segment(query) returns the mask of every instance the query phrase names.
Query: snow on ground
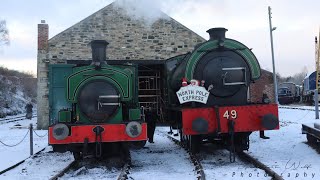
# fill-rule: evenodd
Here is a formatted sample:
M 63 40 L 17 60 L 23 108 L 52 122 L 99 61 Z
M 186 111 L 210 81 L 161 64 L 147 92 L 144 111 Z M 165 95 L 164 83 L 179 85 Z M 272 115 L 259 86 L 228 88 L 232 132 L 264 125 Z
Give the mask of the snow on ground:
M 276 131 L 268 131 L 264 134 L 272 139 L 267 140 L 259 139 L 259 133 L 253 133 L 250 138 L 251 142 L 249 151 L 252 155 L 271 168 L 285 179 L 320 179 L 320 155 L 313 149 L 306 144 L 306 135 L 301 133 L 301 124 L 306 123 L 308 124 L 316 122 L 320 122 L 320 120 L 315 120 L 315 115 L 314 111 L 293 109 L 279 109 L 280 126 L 280 130 Z
M 178 179 L 182 179 L 187 180 L 191 179 L 193 180 L 197 178 L 195 170 L 194 172 L 194 167 L 186 151 L 182 148 L 172 142 L 165 134 L 161 132 L 162 127 L 157 127 L 158 130 L 156 130 L 154 139 L 155 143 L 153 144 L 147 143 L 145 148 L 140 150 L 136 150 L 131 152 L 132 162 L 131 174 L 129 174 L 129 179 L 144 180 L 159 180 Z
M 109 163 L 102 161 L 97 161 L 94 159 L 90 158 L 88 159 L 84 159 L 79 166 L 80 168 L 76 170 L 72 170 L 72 172 L 68 172 L 61 177 L 60 180 L 77 180 L 81 179 L 85 180 L 90 179 L 117 179 L 117 178 L 121 172 L 121 168 L 112 167 L 108 167 L 111 165 L 106 165 Z M 119 157 L 117 160 L 118 160 L 119 163 Z
M 286 109 L 290 108 L 288 109 L 293 108 L 295 108 L 303 110 L 303 109 L 306 110 L 310 110 L 315 111 L 315 107 L 314 106 L 300 105 L 295 104 L 291 104 L 289 105 L 281 105 L 278 107 L 283 108 L 288 108 Z
M 37 118 L 33 118 L 30 120 L 28 119 L 9 123 L 1 124 L 0 127 L 0 141 L 8 145 L 13 145 L 17 144 L 26 136 L 24 140 L 18 145 L 14 147 L 8 147 L 0 143 L 0 160 L 1 158 L 0 167 L 0 171 L 1 171 L 29 157 L 30 155 L 30 137 L 28 132 L 29 130 L 28 128 L 30 124 L 33 124 L 33 127 L 36 128 L 36 124 Z M 34 142 L 33 148 L 34 154 L 48 145 L 48 139 L 46 130 L 35 130 L 38 135 L 41 136 L 46 135 L 43 137 L 38 137 L 35 133 L 33 134 Z
M 192 180 L 196 179 L 196 174 L 193 166 L 186 151 L 180 147 L 176 145 L 166 137 L 161 132 L 157 131 L 155 134 L 154 139 L 155 143 L 153 144 L 147 143 L 143 149 L 131 150 L 131 155 L 132 163 L 128 177 L 129 179 L 144 180 L 158 180 L 179 179 Z M 81 179 L 85 180 L 90 179 L 116 179 L 120 174 L 120 170 L 115 168 L 107 168 L 100 165 L 93 167 L 87 167 L 87 165 L 84 165 L 79 169 L 74 172 L 65 175 L 60 179 L 67 180 L 72 180 Z
M 62 153 L 54 153 L 52 152 L 52 148 L 47 146 L 45 150 L 39 154 L 33 156 L 29 158 L 23 163 L 17 167 L 5 173 L 0 176 L 0 179 L 13 179 L 36 180 L 42 180 L 49 179 L 54 176 L 64 168 L 68 166 L 74 159 L 72 154 L 70 152 Z
M 238 179 L 240 178 L 253 180 L 270 179 L 270 177 L 262 170 L 258 168 L 254 167 L 254 165 L 244 162 L 236 157 L 236 162 L 230 163 L 229 155 L 229 151 L 225 149 L 221 149 L 221 147 L 216 146 L 211 143 L 207 143 L 202 146 L 200 152 L 197 156 L 201 163 L 206 177 L 206 179 Z M 169 128 L 163 128 L 158 130 L 165 132 L 169 131 Z M 178 136 L 172 136 L 172 137 L 179 140 L 181 138 Z M 173 133 L 176 133 L 175 129 Z
M 257 168 L 253 165 L 236 158 L 236 162 L 232 163 L 230 162 L 229 157 L 229 151 L 228 151 L 224 149 L 206 149 L 206 151 L 199 154 L 201 160 L 200 160 L 205 173 L 207 179 L 218 179 L 216 180 L 225 179 L 247 179 L 254 180 L 269 179 L 272 177 L 270 177 L 262 170 L 258 168 Z
M 301 134 L 301 123 L 309 123 L 320 122 L 314 119 L 314 111 L 294 109 L 295 110 L 279 108 L 280 124 L 280 130 L 268 131 L 264 133 L 272 139 L 264 140 L 259 138 L 259 133 L 253 133 L 250 138 L 250 148 L 249 153 L 278 173 L 282 175 L 284 179 L 320 179 L 320 155 L 312 148 L 307 145 L 305 135 Z M 168 139 L 164 133 L 168 132 L 168 128 L 162 127 L 157 127 L 154 144 L 147 143 L 145 149 L 131 151 L 132 161 L 132 167 L 128 178 L 133 179 L 196 179 L 196 175 L 192 164 L 187 153 Z M 201 162 L 204 168 L 207 179 L 269 179 L 264 172 L 250 165 L 242 164 L 239 159 L 234 165 L 229 163 L 228 151 L 223 150 L 219 150 L 200 154 Z M 14 169 L 0 176 L 0 179 L 48 179 L 52 173 L 58 169 L 54 168 L 63 168 L 73 159 L 71 153 L 49 153 L 50 147 L 44 151 L 45 157 L 35 157 L 27 159 L 26 162 Z M 19 145 L 12 148 L 4 146 L 0 144 L 0 169 L 2 170 L 29 156 L 29 134 L 24 141 Z M 9 144 L 14 144 L 20 141 L 27 132 L 26 128 L 31 122 L 36 128 L 36 117 L 31 120 L 27 120 L 0 125 L 0 140 Z M 81 170 L 78 172 L 84 174 L 85 179 L 96 179 L 102 177 L 105 179 L 115 179 L 119 171 L 114 169 L 92 168 L 94 169 Z M 41 138 L 34 135 L 34 152 L 47 146 L 47 137 Z M 40 135 L 44 135 L 47 131 L 36 131 Z M 14 128 L 16 124 L 20 124 L 23 128 Z M 62 179 L 78 179 L 75 177 L 70 176 L 71 177 Z

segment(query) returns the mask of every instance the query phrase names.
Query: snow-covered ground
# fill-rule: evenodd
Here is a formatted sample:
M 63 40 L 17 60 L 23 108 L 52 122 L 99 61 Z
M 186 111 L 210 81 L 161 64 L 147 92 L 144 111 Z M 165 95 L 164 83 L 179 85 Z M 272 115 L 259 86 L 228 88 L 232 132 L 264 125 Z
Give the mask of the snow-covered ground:
M 0 179 L 6 180 L 11 179 L 15 180 L 16 179 L 22 180 L 20 179 L 28 180 L 42 180 L 49 179 L 56 175 L 58 171 L 59 172 L 66 167 L 74 160 L 73 156 L 70 152 L 64 153 L 53 153 L 51 147 L 46 147 L 44 151 L 40 152 L 40 153 L 29 158 L 23 163 L 17 167 L 5 173 L 0 176 Z
M 314 111 L 294 109 L 284 109 L 280 108 L 279 112 L 281 128 L 277 131 L 268 131 L 264 133 L 272 139 L 266 140 L 260 139 L 258 133 L 252 133 L 250 140 L 251 141 L 249 153 L 278 173 L 282 175 L 284 179 L 320 179 L 320 155 L 313 149 L 306 144 L 306 139 L 305 135 L 301 134 L 301 123 L 309 123 L 320 122 L 320 120 L 315 120 Z M 165 127 L 158 127 L 155 136 L 155 144 L 147 144 L 145 149 L 137 150 L 131 152 L 133 165 L 128 178 L 135 179 L 196 179 L 193 165 L 190 161 L 187 153 L 168 139 L 165 134 L 169 129 Z M 211 153 L 209 149 L 209 153 L 201 154 L 201 160 L 207 179 L 270 179 L 270 177 L 265 177 L 265 173 L 259 169 L 240 162 L 240 160 L 233 164 L 228 162 L 228 153 L 223 150 L 218 150 Z M 0 176 L 0 179 L 48 179 L 53 172 L 62 168 L 73 160 L 71 153 L 48 153 L 52 149 L 46 148 L 44 157 L 34 157 L 29 159 L 24 163 L 13 170 Z M 14 148 L 6 147 L 0 144 L 0 169 L 2 170 L 23 159 L 29 156 L 29 142 L 28 137 L 22 143 Z M 14 128 L 16 124 L 27 127 L 31 121 L 35 125 L 36 119 L 35 119 L 0 125 L 0 140 L 6 143 L 12 144 L 19 142 L 27 132 L 26 128 L 22 129 Z M 95 179 L 103 177 L 103 179 L 115 179 L 119 171 L 114 169 L 103 169 L 99 169 L 83 170 L 85 179 Z M 47 137 L 40 138 L 35 135 L 35 151 L 47 146 Z M 46 134 L 46 131 L 36 131 L 40 135 Z M 62 179 L 78 179 L 70 176 L 70 178 L 65 177 Z M 90 176 L 85 176 L 86 172 L 89 172 Z M 106 175 L 101 177 L 101 173 Z M 46 164 L 47 159 L 50 163 Z
M 276 172 L 284 177 L 284 179 L 320 179 L 320 155 L 313 149 L 306 144 L 306 135 L 301 133 L 302 124 L 306 123 L 311 124 L 320 121 L 315 119 L 315 112 L 309 110 L 287 109 L 279 109 L 280 125 L 280 131 L 269 131 L 264 134 L 272 139 L 266 140 L 260 139 L 258 133 L 254 133 L 251 137 L 251 146 L 249 152 L 271 168 Z
M 0 126 L 0 141 L 8 145 L 13 145 L 18 144 L 24 137 L 24 139 L 19 145 L 12 147 L 5 146 L 1 142 L 0 147 L 0 171 L 1 171 L 29 157 L 30 155 L 30 136 L 28 126 L 33 123 L 33 127 L 36 128 L 36 124 L 37 118 L 33 118 L 30 120 L 25 120 L 8 123 L 2 124 Z M 47 131 L 43 130 L 35 130 L 38 135 L 43 137 L 38 137 L 34 132 L 33 137 L 34 142 L 33 145 L 33 149 L 34 153 L 35 153 L 47 146 L 48 142 Z
M 197 176 L 191 161 L 187 152 L 167 138 L 166 135 L 160 132 L 164 128 L 159 128 L 160 131 L 156 131 L 154 139 L 156 143 L 152 144 L 148 143 L 146 145 L 143 149 L 137 150 L 132 150 L 131 153 L 132 164 L 130 170 L 130 174 L 128 174 L 128 179 L 144 180 L 142 179 L 151 180 L 161 180 L 176 179 L 195 180 Z M 109 169 L 100 165 L 93 167 L 81 166 L 81 168 L 74 172 L 66 174 L 60 179 L 67 180 L 65 179 L 72 180 L 81 179 L 85 180 L 90 179 L 117 179 L 120 173 L 120 170 L 115 168 Z
M 182 148 L 172 142 L 165 134 L 161 132 L 164 128 L 159 128 L 159 130 L 155 132 L 154 144 L 147 143 L 146 148 L 131 153 L 132 159 L 132 164 L 131 173 L 128 177 L 132 179 L 160 180 L 177 179 L 194 180 L 197 176 L 192 163 L 186 151 Z

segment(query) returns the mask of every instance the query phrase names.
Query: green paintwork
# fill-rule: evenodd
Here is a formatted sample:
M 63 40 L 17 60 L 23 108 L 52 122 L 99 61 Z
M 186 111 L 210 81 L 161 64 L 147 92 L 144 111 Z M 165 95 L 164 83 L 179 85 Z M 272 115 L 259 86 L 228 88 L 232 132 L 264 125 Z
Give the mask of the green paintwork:
M 130 109 L 129 112 L 129 119 L 132 120 L 139 120 L 141 115 L 140 109 Z
M 60 110 L 59 113 L 59 122 L 71 122 L 71 111 L 67 110 Z
M 96 70 L 93 66 L 87 66 L 77 67 L 71 64 L 53 64 L 49 66 L 49 87 L 50 125 L 53 124 L 60 122 L 68 122 L 78 120 L 83 123 L 93 123 L 81 113 L 77 104 L 77 99 L 79 91 L 84 85 L 92 80 L 102 79 L 111 83 L 115 86 L 120 94 L 120 101 L 127 104 L 127 106 L 133 108 L 128 110 L 129 116 L 129 120 L 140 120 L 140 110 L 134 108 L 139 108 L 138 99 L 138 90 L 136 85 L 138 81 L 137 72 L 137 66 L 131 65 L 103 65 L 100 70 Z M 108 119 L 107 123 L 121 123 L 123 120 L 123 109 L 121 104 L 112 118 Z M 75 112 L 72 111 L 72 104 L 75 104 Z
M 76 68 L 74 68 L 74 71 L 72 75 L 68 77 L 67 84 L 67 97 L 70 102 L 75 103 L 77 102 L 77 96 L 81 87 L 90 81 L 100 79 L 105 80 L 113 84 L 119 90 L 121 97 L 121 101 L 130 101 L 132 98 L 133 90 L 132 85 L 133 87 L 132 71 L 128 70 L 124 71 L 124 70 L 113 66 L 105 65 L 99 71 L 95 70 L 93 66 L 88 66 Z
M 246 61 L 250 69 L 251 73 L 251 80 L 255 80 L 259 78 L 261 74 L 260 67 L 258 62 L 255 56 L 252 52 L 251 50 L 241 43 L 237 41 L 230 39 L 226 39 L 224 42 L 224 47 L 232 50 L 236 52 L 243 57 Z M 205 55 L 208 51 L 216 49 L 219 47 L 218 42 L 219 44 L 218 40 L 211 40 L 213 41 L 208 41 L 203 44 L 200 46 L 194 51 L 189 59 L 186 67 L 185 76 L 189 81 L 194 78 L 193 77 L 194 71 L 198 61 L 202 58 L 201 57 Z
M 134 80 L 134 76 L 133 75 L 135 71 L 133 67 L 120 67 L 107 65 L 103 65 L 100 70 L 95 70 L 94 66 L 86 66 L 74 68 L 73 74 L 68 77 L 67 82 L 67 90 L 66 90 L 68 101 L 73 103 L 77 103 L 77 98 L 80 91 L 81 87 L 86 85 L 89 82 L 95 80 L 103 80 L 107 81 L 115 86 L 118 90 L 120 94 L 120 102 L 127 102 L 132 101 L 134 92 L 133 84 Z M 108 123 L 119 123 L 123 120 L 122 113 L 122 104 L 120 106 L 115 114 L 112 118 L 108 120 Z M 91 122 L 87 117 L 83 115 L 78 106 L 77 107 L 77 112 L 76 116 L 80 118 L 80 122 L 90 123 Z
M 65 83 L 68 76 L 72 74 L 72 69 L 74 65 L 66 64 L 53 64 L 48 66 L 49 70 L 49 100 L 49 123 L 50 125 L 58 122 L 58 112 L 62 109 L 71 109 L 71 103 L 67 101 L 65 90 L 66 90 L 66 83 Z

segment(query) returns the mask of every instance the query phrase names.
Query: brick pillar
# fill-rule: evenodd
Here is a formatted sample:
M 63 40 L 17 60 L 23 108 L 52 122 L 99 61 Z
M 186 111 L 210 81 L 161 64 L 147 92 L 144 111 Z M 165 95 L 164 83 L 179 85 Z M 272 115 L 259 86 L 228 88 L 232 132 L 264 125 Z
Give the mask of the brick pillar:
M 48 92 L 48 66 L 46 62 L 48 53 L 48 37 L 49 33 L 48 24 L 45 24 L 45 20 L 41 20 L 41 24 L 38 24 L 38 43 L 37 64 L 37 117 L 37 129 L 47 129 L 49 124 L 49 113 Z
M 274 86 L 273 83 L 273 75 L 271 72 L 261 69 L 261 76 L 257 81 L 256 79 L 255 83 L 250 84 L 250 101 L 256 103 L 260 103 L 262 102 L 262 98 L 264 93 L 268 96 L 272 103 L 275 103 L 275 97 L 273 91 Z
M 47 51 L 48 49 L 48 37 L 49 33 L 48 29 L 48 25 L 47 23 L 46 25 L 44 20 L 41 20 L 41 24 L 38 24 L 38 52 L 39 50 L 43 50 Z

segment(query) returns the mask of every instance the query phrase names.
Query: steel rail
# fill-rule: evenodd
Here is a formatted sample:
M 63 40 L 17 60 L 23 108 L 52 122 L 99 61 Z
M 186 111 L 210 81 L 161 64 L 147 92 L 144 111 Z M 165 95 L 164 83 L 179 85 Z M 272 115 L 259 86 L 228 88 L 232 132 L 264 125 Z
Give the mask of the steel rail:
M 21 161 L 20 161 L 17 163 L 1 171 L 0 170 L 0 175 L 1 175 L 15 168 L 26 161 L 26 160 L 30 158 L 30 157 L 29 157 L 25 159 Z M 35 156 L 36 157 L 35 155 L 41 154 L 39 153 L 45 150 L 45 148 L 44 148 L 42 149 L 33 155 L 31 157 Z
M 244 152 L 239 152 L 237 153 L 240 159 L 244 161 L 246 161 L 254 165 L 258 168 L 263 170 L 271 177 L 272 177 L 273 180 L 284 180 L 280 175 L 275 172 L 270 168 L 261 162 L 259 160 Z
M 205 174 L 203 170 L 203 168 L 200 162 L 197 157 L 193 154 L 178 140 L 168 135 L 165 135 L 176 144 L 181 147 L 185 149 L 188 153 L 191 160 L 191 161 L 195 167 L 195 171 L 196 171 L 198 175 L 197 179 L 200 180 L 205 180 L 206 178 L 205 179 Z
M 0 119 L 0 124 L 3 124 L 13 122 L 24 120 L 28 119 L 25 117 L 25 115 L 22 116 L 11 117 L 9 118 Z M 35 115 L 34 113 L 32 117 L 37 117 L 36 113 Z
M 78 163 L 79 162 L 75 160 L 71 162 L 68 166 L 63 169 L 58 173 L 49 179 L 52 180 L 56 180 L 60 177 L 61 177 L 68 171 L 72 168 L 76 166 Z
M 283 106 L 279 106 L 280 109 L 293 109 L 302 110 L 311 111 L 315 111 L 315 109 L 309 109 L 301 107 L 295 107 Z

